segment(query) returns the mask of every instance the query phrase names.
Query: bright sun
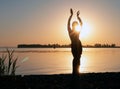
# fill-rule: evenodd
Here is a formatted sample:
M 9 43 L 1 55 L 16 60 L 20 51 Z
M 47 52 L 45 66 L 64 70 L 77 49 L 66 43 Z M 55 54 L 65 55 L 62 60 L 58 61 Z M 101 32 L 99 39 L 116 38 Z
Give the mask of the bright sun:
M 76 25 L 75 30 L 78 32 L 80 32 L 80 38 L 84 38 L 88 37 L 88 36 L 90 33 L 91 28 L 90 27 L 88 23 L 86 22 L 84 22 L 82 28 L 80 25 Z
M 86 22 L 84 22 L 82 28 L 81 26 L 80 37 L 83 38 L 89 37 L 90 32 L 91 34 L 91 29 L 90 25 Z
M 75 29 L 77 32 L 80 32 L 81 28 L 78 24 L 77 26 L 76 24 Z

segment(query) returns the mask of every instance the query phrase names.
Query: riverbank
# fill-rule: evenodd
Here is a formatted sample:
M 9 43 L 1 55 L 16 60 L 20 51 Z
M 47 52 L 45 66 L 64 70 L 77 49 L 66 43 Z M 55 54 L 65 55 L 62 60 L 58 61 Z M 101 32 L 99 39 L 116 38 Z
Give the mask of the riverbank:
M 27 75 L 23 76 L 19 75 L 15 76 L 1 76 L 0 79 L 1 85 L 0 83 L 0 88 L 3 89 L 120 89 L 120 72 L 118 73 L 112 73 L 108 72 L 110 73 L 83 73 L 78 76 L 73 77 L 71 74 L 67 74 L 51 75 Z

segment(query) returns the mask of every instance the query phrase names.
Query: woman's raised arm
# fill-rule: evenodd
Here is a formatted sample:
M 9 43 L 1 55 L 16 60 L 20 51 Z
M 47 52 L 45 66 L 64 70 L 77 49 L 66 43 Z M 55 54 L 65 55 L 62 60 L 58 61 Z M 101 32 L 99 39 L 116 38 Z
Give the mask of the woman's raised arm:
M 71 8 L 70 11 L 71 14 L 68 20 L 68 32 L 70 32 L 71 31 L 70 24 L 71 19 L 73 15 L 73 10 Z
M 81 18 L 79 16 L 80 12 L 78 10 L 77 15 L 77 19 L 78 19 L 81 26 L 83 25 Z

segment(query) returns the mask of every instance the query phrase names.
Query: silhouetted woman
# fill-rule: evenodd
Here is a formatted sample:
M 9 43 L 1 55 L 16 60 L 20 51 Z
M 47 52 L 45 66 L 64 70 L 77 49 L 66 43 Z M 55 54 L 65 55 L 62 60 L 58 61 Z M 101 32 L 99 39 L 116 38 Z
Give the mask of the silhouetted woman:
M 68 20 L 68 28 L 69 36 L 71 40 L 71 49 L 73 57 L 74 57 L 72 67 L 73 65 L 73 73 L 72 71 L 73 75 L 78 75 L 79 73 L 80 59 L 82 52 L 82 45 L 80 40 L 79 39 L 80 30 L 79 33 L 77 30 L 76 32 L 76 27 L 78 24 L 77 20 L 76 22 L 75 20 L 72 24 L 72 30 L 70 27 L 70 22 L 73 15 L 73 11 L 71 8 L 70 11 L 71 14 Z M 81 26 L 82 26 L 82 22 L 79 16 L 80 12 L 79 14 L 79 10 L 77 13 L 77 19 L 78 19 Z

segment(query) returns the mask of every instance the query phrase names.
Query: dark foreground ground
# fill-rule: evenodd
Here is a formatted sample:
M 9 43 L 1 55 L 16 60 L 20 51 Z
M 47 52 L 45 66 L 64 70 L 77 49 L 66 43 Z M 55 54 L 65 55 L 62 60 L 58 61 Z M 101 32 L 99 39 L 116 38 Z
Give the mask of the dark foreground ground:
M 81 74 L 78 76 L 73 77 L 71 74 L 67 74 L 51 75 L 34 75 L 18 76 L 1 76 L 0 79 L 0 89 L 120 89 L 120 72 L 118 73 L 85 73 Z

